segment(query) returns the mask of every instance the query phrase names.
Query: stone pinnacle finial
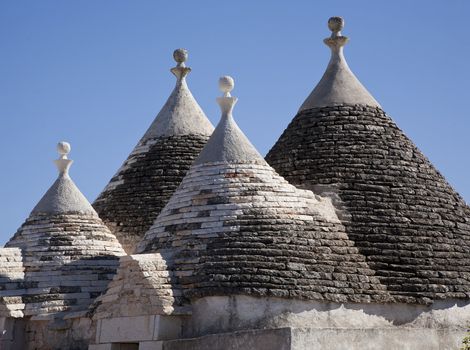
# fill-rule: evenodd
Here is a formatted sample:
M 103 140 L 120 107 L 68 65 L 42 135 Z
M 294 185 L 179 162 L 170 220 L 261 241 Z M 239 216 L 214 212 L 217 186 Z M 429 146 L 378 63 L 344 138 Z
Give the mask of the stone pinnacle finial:
M 332 32 L 332 36 L 341 36 L 341 31 L 344 27 L 344 25 L 345 23 L 343 18 L 341 17 L 330 17 L 328 21 L 328 27 Z
M 234 80 L 232 77 L 228 76 L 223 76 L 219 78 L 219 89 L 225 94 L 222 96 L 227 97 L 231 97 L 231 96 L 230 92 L 233 90 L 234 86 Z
M 186 67 L 185 63 L 188 57 L 188 50 L 187 50 L 183 48 L 178 48 L 180 49 L 176 49 L 173 53 L 173 57 L 174 59 L 177 63 L 176 67 L 172 68 L 171 71 L 177 78 L 178 82 L 182 81 L 191 70 L 191 68 L 187 67 Z
M 234 79 L 229 76 L 223 76 L 219 78 L 219 88 L 223 93 L 222 97 L 217 98 L 217 101 L 221 108 L 223 116 L 231 115 L 232 110 L 238 99 L 236 97 L 232 97 L 230 93 L 234 87 Z
M 71 147 L 69 143 L 64 141 L 62 141 L 57 144 L 57 150 L 62 160 L 63 159 L 67 159 L 67 157 L 71 150 Z
M 301 106 L 298 112 L 312 108 L 350 104 L 355 105 L 357 104 L 380 107 L 379 103 L 375 100 L 350 69 L 344 56 L 343 49 L 344 45 L 348 42 L 348 37 L 342 35 L 341 31 L 344 27 L 344 20 L 340 17 L 331 17 L 328 21 L 328 27 L 332 32 L 331 36 L 325 39 L 324 42 L 331 50 L 331 57 L 327 68 L 320 81 L 313 90 Z
M 60 156 L 60 158 L 54 161 L 60 173 L 60 174 L 64 174 L 67 175 L 70 167 L 73 162 L 72 160 L 68 159 L 68 155 L 71 151 L 71 147 L 69 143 L 64 141 L 62 141 L 57 144 L 57 150 Z
M 173 57 L 176 62 L 177 62 L 177 66 L 181 66 L 184 67 L 185 65 L 185 61 L 187 60 L 188 56 L 188 52 L 187 50 L 183 48 L 178 48 L 180 49 L 176 49 L 173 53 Z
M 324 43 L 331 48 L 333 52 L 339 52 L 342 47 L 349 41 L 348 37 L 342 35 L 341 31 L 344 27 L 345 23 L 343 17 L 331 17 L 328 21 L 328 27 L 332 33 L 329 38 L 324 39 Z

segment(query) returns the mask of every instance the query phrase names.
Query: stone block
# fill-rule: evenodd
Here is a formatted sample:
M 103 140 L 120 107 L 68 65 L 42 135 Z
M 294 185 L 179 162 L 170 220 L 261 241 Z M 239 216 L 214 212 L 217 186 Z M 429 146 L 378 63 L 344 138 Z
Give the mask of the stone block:
M 181 337 L 182 329 L 182 317 L 157 315 L 155 318 L 155 323 L 154 340 L 165 340 L 176 339 Z
M 99 336 L 99 343 L 107 343 L 113 342 L 117 343 L 122 342 L 136 342 L 149 340 L 153 340 L 153 336 L 155 325 L 155 316 L 138 316 L 134 317 L 119 317 L 101 320 L 101 324 L 99 328 L 100 335 Z

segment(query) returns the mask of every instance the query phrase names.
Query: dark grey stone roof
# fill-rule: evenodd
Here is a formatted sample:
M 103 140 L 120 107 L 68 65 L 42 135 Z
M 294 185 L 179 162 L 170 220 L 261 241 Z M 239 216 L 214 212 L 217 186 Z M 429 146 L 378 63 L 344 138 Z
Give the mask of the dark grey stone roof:
M 349 237 L 362 254 L 367 257 L 367 262 L 387 289 L 398 301 L 413 302 L 417 301 L 428 302 L 433 299 L 454 298 L 470 298 L 470 209 L 429 161 L 380 108 L 357 105 L 343 105 L 334 107 L 314 108 L 299 112 L 266 157 L 267 162 L 290 182 L 295 185 L 333 198 L 339 215 Z
M 110 184 L 100 195 L 96 200 L 93 205 L 101 218 L 121 242 L 125 250 L 129 253 L 134 251 L 136 245 L 143 237 L 180 183 L 192 163 L 207 141 L 208 136 L 198 135 L 183 135 L 175 136 L 161 137 L 153 140 L 146 151 L 131 154 L 117 174 L 111 179 Z
M 186 83 L 186 75 L 192 70 L 183 64 L 187 57 L 187 51 L 179 49 L 175 51 L 174 57 L 178 57 L 179 53 L 184 52 L 184 60 L 170 71 L 177 77 L 176 86 L 165 104 L 140 141 L 100 195 L 93 204 L 99 215 L 120 241 L 127 253 L 133 253 L 137 244 L 142 238 L 183 178 L 192 163 L 202 149 L 214 129 L 212 125 L 194 98 Z
M 174 271 L 186 297 L 190 298 L 217 295 L 246 294 L 250 295 L 343 302 L 383 302 L 391 299 L 351 240 L 347 236 L 342 225 L 330 210 L 332 204 L 308 191 L 298 190 L 278 175 L 268 165 L 223 163 L 194 165 L 140 244 L 141 252 L 160 252 L 166 256 L 172 256 L 168 260 L 169 267 Z
M 385 302 L 391 299 L 351 240 L 347 236 L 336 214 L 330 200 L 316 196 L 312 192 L 297 189 L 281 177 L 264 161 L 258 161 L 258 152 L 249 152 L 250 157 L 239 157 L 231 161 L 225 159 L 214 161 L 206 160 L 193 165 L 138 247 L 138 253 L 160 252 L 166 258 L 168 267 L 177 278 L 175 282 L 183 289 L 184 297 L 193 298 L 214 295 L 246 294 L 250 295 L 343 302 Z M 240 149 L 238 142 L 247 143 L 245 138 L 235 137 L 231 133 L 240 134 L 233 119 L 233 126 L 220 134 L 217 144 L 225 144 L 225 137 L 232 141 L 231 146 Z M 227 122 L 223 117 L 218 127 L 224 128 Z M 205 148 L 214 146 L 209 141 Z

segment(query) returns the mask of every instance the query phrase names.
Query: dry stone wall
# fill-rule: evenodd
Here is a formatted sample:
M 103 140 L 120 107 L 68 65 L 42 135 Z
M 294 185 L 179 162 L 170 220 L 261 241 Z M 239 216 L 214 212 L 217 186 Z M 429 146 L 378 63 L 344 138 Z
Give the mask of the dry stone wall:
M 105 294 L 97 298 L 93 306 L 93 319 L 140 316 L 149 315 L 161 315 L 180 314 L 188 312 L 184 309 L 181 287 L 177 283 L 174 272 L 169 270 L 166 262 L 159 253 L 154 253 L 150 254 L 140 254 L 121 257 L 120 266 L 116 275 L 110 284 Z
M 91 319 L 84 317 L 78 317 L 62 320 L 49 321 L 47 320 L 35 320 L 27 319 L 25 326 L 25 340 L 24 350 L 60 350 L 64 349 L 71 350 L 88 350 L 89 343 L 95 338 L 95 328 Z
M 22 263 L 24 267 L 24 277 L 20 284 L 22 288 L 10 290 L 12 297 L 21 297 L 22 302 L 25 306 L 23 312 L 25 316 L 34 316 L 38 318 L 53 318 L 65 312 L 80 311 L 86 310 L 92 301 L 105 290 L 115 273 L 119 263 L 119 259 L 124 253 L 118 241 L 104 225 L 96 215 L 71 214 L 60 215 L 33 215 L 29 217 L 6 246 L 19 248 L 22 252 Z
M 139 252 L 159 252 L 172 255 L 172 269 L 183 289 L 185 297 L 192 298 L 213 295 L 242 294 L 343 302 L 349 301 L 380 302 L 390 301 L 390 297 L 375 277 L 362 256 L 344 231 L 329 200 L 316 196 L 312 192 L 296 189 L 265 164 L 232 164 L 221 162 L 193 166 L 173 196 L 139 246 Z
M 180 136 L 171 136 L 149 139 L 138 145 L 104 190 L 93 204 L 98 213 L 105 223 L 117 237 L 123 246 L 127 253 L 132 253 L 137 245 L 180 183 L 193 161 L 197 156 L 207 141 L 208 136 L 202 135 L 182 135 Z
M 24 268 L 22 260 L 21 250 L 17 248 L 0 248 L 0 317 L 11 317 L 15 318 L 23 316 L 24 303 L 19 295 L 18 291 L 23 292 L 26 286 L 24 279 Z
M 298 114 L 265 158 L 282 175 L 294 185 L 333 197 L 349 237 L 366 257 L 370 266 L 390 293 L 399 301 L 429 303 L 434 299 L 470 297 L 470 209 L 429 161 L 380 108 L 357 105 L 340 106 L 309 109 Z

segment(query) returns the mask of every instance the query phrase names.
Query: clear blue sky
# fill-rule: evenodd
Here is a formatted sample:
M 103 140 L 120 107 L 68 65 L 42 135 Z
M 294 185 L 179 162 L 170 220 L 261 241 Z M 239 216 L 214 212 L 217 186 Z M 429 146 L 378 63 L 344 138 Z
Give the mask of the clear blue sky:
M 60 0 L 0 1 L 0 165 L 0 244 L 4 243 L 17 229 L 57 176 L 52 160 L 57 158 L 55 146 L 60 139 L 72 143 L 70 158 L 76 160 L 70 172 L 76 183 L 90 201 L 94 200 L 148 127 L 173 88 L 174 79 L 168 70 L 173 66 L 172 51 L 181 46 L 189 50 L 189 65 L 194 69 L 188 80 L 193 93 L 212 122 L 216 124 L 220 115 L 214 98 L 218 95 L 217 80 L 220 75 L 231 74 L 237 82 L 233 95 L 240 97 L 234 113 L 238 123 L 262 154 L 268 151 L 294 116 L 297 109 L 321 77 L 329 58 L 329 51 L 321 40 L 329 35 L 326 23 L 330 16 L 344 16 L 346 24 L 343 34 L 351 37 L 345 51 L 350 67 L 388 113 L 466 199 L 470 198 L 469 168 L 470 128 L 469 104 L 470 100 L 470 74 L 467 63 L 470 49 L 469 1 L 206 1 L 121 1 L 117 0 L 83 1 Z

